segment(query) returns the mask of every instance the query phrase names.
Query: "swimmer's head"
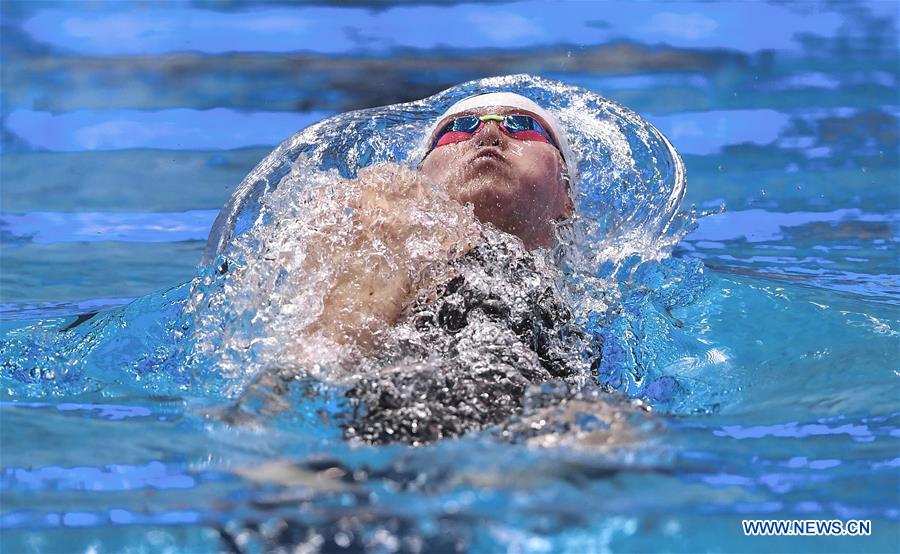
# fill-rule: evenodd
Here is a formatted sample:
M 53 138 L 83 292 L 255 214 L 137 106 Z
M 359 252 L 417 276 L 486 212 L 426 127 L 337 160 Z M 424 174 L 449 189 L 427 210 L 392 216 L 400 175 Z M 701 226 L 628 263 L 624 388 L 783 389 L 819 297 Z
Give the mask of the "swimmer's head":
M 569 182 L 574 175 L 574 159 L 569 149 L 563 129 L 554 116 L 526 97 L 514 93 L 503 92 L 471 96 L 451 106 L 435 123 L 427 136 L 419 171 L 431 179 L 445 184 L 451 196 L 461 203 L 471 203 L 478 218 L 522 239 L 527 248 L 549 246 L 553 239 L 553 222 L 568 218 L 573 212 L 573 204 L 569 194 Z

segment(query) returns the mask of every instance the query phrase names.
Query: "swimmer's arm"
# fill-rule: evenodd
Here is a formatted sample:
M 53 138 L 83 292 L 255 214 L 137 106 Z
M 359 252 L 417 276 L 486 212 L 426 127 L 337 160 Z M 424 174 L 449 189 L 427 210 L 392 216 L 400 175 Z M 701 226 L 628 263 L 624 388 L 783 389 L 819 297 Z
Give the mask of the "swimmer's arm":
M 420 289 L 427 286 L 446 269 L 446 263 L 460 256 L 473 247 L 480 238 L 480 229 L 471 211 L 450 199 L 445 193 L 411 170 L 394 165 L 383 165 L 360 170 L 358 178 L 347 182 L 340 194 L 344 208 L 349 208 L 351 216 L 343 221 L 345 228 L 336 232 L 347 232 L 347 240 L 330 249 L 313 253 L 321 268 L 331 270 L 335 276 L 334 285 L 326 296 L 321 314 L 309 330 L 340 344 L 368 349 L 377 345 L 379 335 L 400 319 Z

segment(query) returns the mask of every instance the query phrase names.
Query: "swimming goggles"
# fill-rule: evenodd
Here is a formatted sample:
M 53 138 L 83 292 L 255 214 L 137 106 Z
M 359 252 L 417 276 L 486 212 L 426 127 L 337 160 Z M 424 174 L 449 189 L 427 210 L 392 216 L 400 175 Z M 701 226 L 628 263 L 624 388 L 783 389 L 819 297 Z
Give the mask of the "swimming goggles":
M 467 115 L 454 118 L 443 126 L 435 135 L 429 152 L 438 147 L 468 140 L 488 121 L 497 121 L 501 130 L 509 136 L 518 140 L 539 141 L 548 143 L 559 149 L 555 140 L 548 130 L 533 116 L 523 114 L 499 115 L 492 114 L 483 116 Z

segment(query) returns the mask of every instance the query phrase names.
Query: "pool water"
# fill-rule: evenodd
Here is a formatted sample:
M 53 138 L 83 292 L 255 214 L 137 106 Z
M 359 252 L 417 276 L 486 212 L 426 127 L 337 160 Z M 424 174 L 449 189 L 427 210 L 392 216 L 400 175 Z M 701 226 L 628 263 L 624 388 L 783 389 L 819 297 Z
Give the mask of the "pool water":
M 758 551 L 895 552 L 900 548 L 900 281 L 898 263 L 900 180 L 898 14 L 894 2 L 814 4 L 751 3 L 622 5 L 565 2 L 550 12 L 542 2 L 285 6 L 280 3 L 74 4 L 3 3 L 2 160 L 0 167 L 0 377 L 3 387 L 0 408 L 0 549 L 7 552 L 316 551 L 754 552 Z M 356 445 L 345 442 L 333 417 L 342 411 L 342 396 L 316 382 L 295 383 L 288 392 L 291 410 L 270 414 L 253 406 L 223 418 L 227 385 L 213 367 L 185 368 L 173 357 L 168 328 L 177 325 L 213 221 L 237 184 L 278 142 L 312 122 L 343 111 L 418 99 L 471 78 L 527 72 L 588 89 L 627 106 L 657 126 L 679 150 L 689 173 L 684 208 L 696 207 L 697 225 L 664 260 L 632 260 L 611 275 L 624 282 L 619 312 L 594 330 L 605 339 L 600 379 L 655 409 L 651 414 L 612 404 L 632 431 L 627 441 L 592 441 L 610 418 L 572 403 L 575 425 L 556 440 L 502 440 L 491 431 L 421 447 Z M 868 519 L 873 523 L 868 537 L 745 537 L 741 519 Z M 450 35 L 428 32 L 449 19 L 468 22 Z

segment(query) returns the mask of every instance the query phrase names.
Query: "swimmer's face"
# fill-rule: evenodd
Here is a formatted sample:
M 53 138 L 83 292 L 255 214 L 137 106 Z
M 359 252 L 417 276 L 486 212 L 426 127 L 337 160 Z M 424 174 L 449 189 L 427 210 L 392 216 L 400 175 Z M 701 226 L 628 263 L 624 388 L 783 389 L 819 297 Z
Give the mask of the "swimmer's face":
M 497 121 L 487 121 L 467 140 L 437 147 L 428 154 L 420 166 L 420 171 L 433 181 L 445 184 L 451 197 L 462 204 L 472 204 L 478 218 L 522 239 L 528 249 L 549 246 L 553 240 L 553 222 L 569 217 L 574 211 L 564 178 L 565 164 L 559 151 L 554 145 L 543 141 L 514 139 L 502 131 Z M 453 115 L 521 114 L 536 115 L 519 108 L 488 107 Z

